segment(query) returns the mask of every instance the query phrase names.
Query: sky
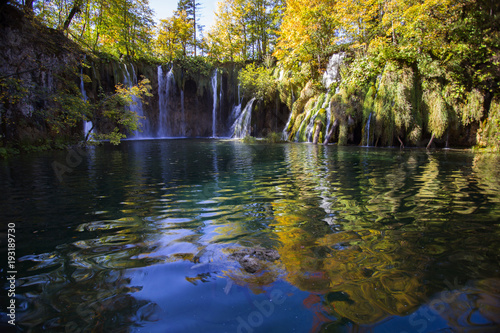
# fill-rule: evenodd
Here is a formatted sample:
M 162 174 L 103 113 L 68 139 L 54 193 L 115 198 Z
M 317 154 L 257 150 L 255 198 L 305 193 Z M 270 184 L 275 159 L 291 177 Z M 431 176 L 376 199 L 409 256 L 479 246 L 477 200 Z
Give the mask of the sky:
M 158 20 L 161 19 L 173 16 L 173 12 L 177 9 L 178 0 L 149 0 L 150 7 L 155 11 L 156 18 L 155 16 L 156 21 L 160 21 Z M 217 3 L 221 0 L 199 0 L 196 2 L 200 3 L 201 16 L 198 24 L 204 25 L 204 31 L 207 33 L 214 21 L 214 13 L 216 9 Z

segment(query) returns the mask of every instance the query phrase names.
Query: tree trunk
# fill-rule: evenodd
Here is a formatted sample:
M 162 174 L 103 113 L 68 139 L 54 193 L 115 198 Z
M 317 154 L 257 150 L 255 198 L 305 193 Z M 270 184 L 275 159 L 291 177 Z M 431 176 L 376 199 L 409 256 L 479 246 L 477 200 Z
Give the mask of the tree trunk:
M 74 2 L 73 6 L 64 23 L 63 28 L 64 31 L 68 29 L 74 16 L 81 11 L 82 0 L 78 0 Z
M 429 149 L 435 137 L 434 133 L 433 133 L 429 142 L 426 148 L 427 149 Z
M 24 11 L 26 12 L 33 13 L 33 4 L 34 0 L 27 0 L 29 1 L 25 1 L 24 7 Z
M 86 135 L 84 141 L 84 143 L 87 143 L 88 140 L 90 135 L 94 129 L 95 125 L 93 121 L 92 123 L 92 127 L 91 128 Z
M 404 147 L 404 145 L 402 141 L 398 135 L 398 140 L 400 143 L 400 149 L 403 149 Z
M 338 125 L 339 123 L 337 118 L 332 125 L 332 126 L 327 135 L 323 143 L 324 144 L 328 144 L 331 138 L 332 137 L 334 132 Z
M 195 58 L 197 54 L 197 50 L 196 27 L 196 0 L 193 0 L 193 21 L 194 35 L 193 39 L 194 53 Z

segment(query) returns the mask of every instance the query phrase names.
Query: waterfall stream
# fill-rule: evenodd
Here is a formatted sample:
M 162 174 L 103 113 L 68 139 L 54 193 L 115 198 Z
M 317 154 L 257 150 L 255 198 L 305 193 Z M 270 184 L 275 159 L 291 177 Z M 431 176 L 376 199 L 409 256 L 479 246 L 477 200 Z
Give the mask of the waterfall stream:
M 232 138 L 243 138 L 251 134 L 251 115 L 253 107 L 254 102 L 257 98 L 252 98 L 247 104 L 244 109 L 239 115 L 235 121 L 232 127 Z M 241 104 L 239 107 L 241 111 Z
M 326 70 L 323 76 L 323 85 L 328 89 L 329 89 L 331 84 L 338 81 L 340 74 L 340 66 L 346 54 L 342 53 L 337 53 L 332 55 L 330 59 Z
M 143 138 L 152 137 L 150 130 L 150 125 L 148 119 L 144 117 L 144 113 L 142 104 L 142 100 L 138 97 L 132 95 L 132 102 L 129 106 L 130 111 L 135 112 L 140 117 L 139 122 L 141 125 L 142 132 L 138 130 L 134 132 L 134 138 Z M 130 88 L 137 84 L 137 78 L 135 70 L 133 65 L 131 63 L 132 76 L 130 73 L 126 64 L 124 64 L 124 83 Z
M 367 134 L 366 139 L 366 146 L 369 147 L 370 145 L 370 126 L 372 115 L 372 113 L 370 113 L 366 125 L 366 130 Z
M 186 136 L 186 119 L 184 103 L 184 90 L 181 90 L 181 106 L 182 124 L 182 131 L 181 136 Z
M 213 93 L 213 102 L 212 121 L 212 137 L 215 138 L 216 136 L 216 129 L 217 103 L 217 70 L 215 70 L 211 80 Z
M 84 100 L 86 103 L 88 99 L 84 85 L 83 72 L 83 68 L 81 69 L 80 82 L 80 88 L 83 100 Z M 92 121 L 84 121 L 83 132 L 86 138 L 90 131 L 90 133 L 94 133 Z
M 158 126 L 157 137 L 167 137 L 172 135 L 171 127 L 169 125 L 169 117 L 168 110 L 170 99 L 171 92 L 170 91 L 171 84 L 174 79 L 173 70 L 173 66 L 164 78 L 163 71 L 161 64 L 158 68 L 158 85 L 159 107 L 159 113 Z

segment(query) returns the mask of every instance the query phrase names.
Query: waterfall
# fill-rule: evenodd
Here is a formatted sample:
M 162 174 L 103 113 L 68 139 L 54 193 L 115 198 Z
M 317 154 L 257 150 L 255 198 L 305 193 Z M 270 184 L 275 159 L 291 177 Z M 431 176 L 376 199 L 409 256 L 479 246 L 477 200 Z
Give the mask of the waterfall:
M 233 106 L 233 110 L 232 110 L 230 115 L 229 116 L 229 124 L 231 124 L 231 126 L 229 126 L 231 133 L 229 133 L 229 136 L 232 136 L 234 132 L 233 131 L 232 127 L 236 120 L 240 116 L 241 112 L 241 101 L 240 104 Z
M 150 128 L 148 119 L 140 118 L 138 123 L 142 124 L 142 133 L 138 130 L 134 132 L 134 137 L 139 138 L 151 137 Z M 136 96 L 132 95 L 132 102 L 129 106 L 130 111 L 134 112 L 140 117 L 144 117 L 144 113 L 143 109 L 142 100 Z M 125 73 L 124 82 L 129 88 L 136 84 L 137 84 L 137 78 L 134 67 L 131 63 L 132 75 L 131 77 L 126 64 L 124 64 Z
M 158 83 L 158 88 L 159 110 L 159 120 L 158 118 L 159 125 L 158 129 L 157 134 L 160 137 L 165 136 L 163 135 L 164 131 L 163 122 L 163 118 L 166 117 L 167 113 L 165 109 L 167 102 L 167 95 L 166 97 L 167 92 L 164 88 L 163 72 L 161 64 L 159 65 L 157 69 Z
M 306 134 L 307 142 L 312 142 L 312 138 L 314 130 L 315 121 L 318 113 L 320 109 L 323 105 L 319 106 L 319 99 L 316 104 L 310 111 L 311 115 L 310 120 L 307 126 L 306 130 Z
M 184 103 L 184 90 L 181 90 L 181 105 L 182 123 L 182 131 L 181 136 L 186 136 L 186 121 Z
M 326 119 L 327 121 L 325 131 L 325 138 L 327 137 L 330 130 L 331 122 L 331 105 L 329 96 L 328 94 L 325 103 L 327 103 L 328 104 L 326 110 Z
M 371 121 L 372 113 L 370 113 L 369 116 L 366 126 L 367 135 L 366 140 L 366 146 L 369 147 L 370 145 L 370 125 Z
M 161 65 L 158 68 L 158 84 L 159 106 L 159 124 L 157 134 L 158 137 L 164 137 L 171 136 L 171 131 L 169 127 L 168 116 L 168 111 L 170 92 L 171 83 L 174 79 L 173 74 L 173 66 L 169 71 L 166 76 L 166 78 L 163 77 L 163 71 Z
M 222 77 L 221 79 L 220 85 L 219 100 L 219 118 L 223 118 L 222 117 L 222 106 L 223 98 L 223 94 Z M 220 120 L 222 119 L 218 119 Z
M 228 118 L 228 124 L 230 124 L 230 126 L 228 126 L 230 132 L 227 137 L 229 137 L 233 136 L 234 132 L 233 126 L 234 126 L 236 119 L 240 116 L 241 112 L 242 103 L 242 99 L 240 99 L 240 92 L 239 94 L 240 89 L 240 85 L 238 85 L 238 98 L 239 104 L 233 106 L 231 113 Z
M 80 88 L 83 100 L 83 101 L 87 102 L 88 98 L 84 87 L 83 72 L 83 68 L 81 69 L 80 82 Z M 85 138 L 91 130 L 93 131 L 90 133 L 94 133 L 92 121 L 84 121 L 83 131 Z
M 328 89 L 332 83 L 337 82 L 339 78 L 340 74 L 340 66 L 342 63 L 343 59 L 346 55 L 343 53 L 336 53 L 338 54 L 333 54 L 330 59 L 326 70 L 323 76 L 323 80 L 322 81 L 324 86 Z
M 253 107 L 253 104 L 256 98 L 252 98 L 247 104 L 244 109 L 237 118 L 231 128 L 233 133 L 232 137 L 237 138 L 243 138 L 251 134 L 251 115 Z M 241 111 L 241 104 L 240 109 Z
M 215 70 L 211 80 L 213 92 L 213 103 L 212 122 L 212 137 L 215 138 L 216 136 L 216 117 L 217 113 L 216 109 L 217 103 L 217 70 Z
M 286 141 L 288 141 L 288 138 L 289 134 L 287 130 L 289 126 L 292 119 L 292 112 L 290 112 L 290 115 L 286 124 L 282 132 L 282 139 Z
M 288 141 L 289 134 L 287 130 L 292 120 L 292 113 L 291 111 L 287 122 L 282 132 L 282 139 L 286 141 Z M 292 101 L 292 107 L 295 102 L 295 98 L 293 90 L 293 88 L 291 89 Z

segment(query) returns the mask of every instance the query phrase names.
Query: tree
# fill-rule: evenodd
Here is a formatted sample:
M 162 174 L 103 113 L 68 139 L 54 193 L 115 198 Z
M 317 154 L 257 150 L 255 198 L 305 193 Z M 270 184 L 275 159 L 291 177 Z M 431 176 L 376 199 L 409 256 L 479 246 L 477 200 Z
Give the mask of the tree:
M 288 0 L 278 37 L 277 47 L 274 54 L 281 63 L 288 69 L 296 68 L 302 63 L 309 63 L 311 66 L 311 76 L 316 78 L 319 74 L 319 70 L 326 61 L 326 57 L 331 53 L 339 39 L 339 25 L 338 18 L 334 15 L 335 11 L 334 1 L 310 0 Z
M 216 14 L 215 23 L 208 35 L 209 53 L 221 60 L 244 60 L 251 58 L 262 61 L 264 57 L 272 52 L 276 39 L 277 31 L 281 22 L 282 4 L 282 0 L 227 0 L 220 2 Z
M 103 51 L 119 57 L 123 55 L 130 58 L 145 56 L 151 52 L 150 42 L 153 34 L 153 13 L 149 6 L 148 0 L 112 0 L 108 1 L 86 0 L 69 0 L 65 1 L 33 1 L 34 14 L 51 28 L 64 30 L 72 38 L 85 47 L 93 51 Z
M 200 6 L 201 4 L 196 2 L 196 0 L 179 0 L 177 10 L 179 13 L 185 11 L 187 20 L 192 24 L 192 46 L 194 50 L 194 56 L 198 55 L 197 54 L 197 48 L 198 44 L 197 35 L 197 29 L 201 29 L 198 23 L 199 14 L 197 17 L 197 12 L 199 12 Z
M 106 133 L 94 134 L 94 139 L 101 140 L 109 140 L 113 144 L 118 144 L 122 138 L 126 138 L 126 133 L 139 130 L 139 118 L 137 114 L 126 106 L 135 103 L 132 97 L 134 96 L 140 99 L 148 96 L 152 96 L 150 92 L 151 91 L 150 80 L 142 78 L 136 86 L 128 87 L 118 84 L 115 93 L 111 94 L 102 93 L 98 101 L 94 104 L 90 105 L 93 123 L 96 124 L 98 119 L 101 122 L 108 121 L 114 126 Z M 91 129 L 84 140 L 87 141 Z

